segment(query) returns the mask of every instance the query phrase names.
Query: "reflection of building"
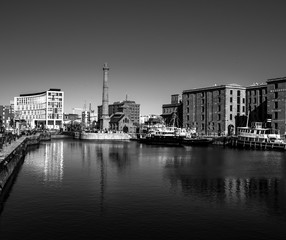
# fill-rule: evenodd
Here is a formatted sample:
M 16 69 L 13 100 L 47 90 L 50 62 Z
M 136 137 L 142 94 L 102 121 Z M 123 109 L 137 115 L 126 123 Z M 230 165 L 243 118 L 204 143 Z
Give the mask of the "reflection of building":
M 63 142 L 54 142 L 46 145 L 45 154 L 44 171 L 45 177 L 45 181 L 48 181 L 61 182 L 63 178 Z
M 183 126 L 186 127 L 196 128 L 197 132 L 203 134 L 214 134 L 219 133 L 230 134 L 234 133 L 236 125 L 236 116 L 245 115 L 246 111 L 245 94 L 245 87 L 235 84 L 230 84 L 228 85 L 223 85 L 183 91 L 182 97 L 183 107 Z
M 64 99 L 64 92 L 59 89 L 51 89 L 45 92 L 26 94 L 22 94 L 18 97 L 14 97 L 14 102 L 15 120 L 25 120 L 31 128 L 37 127 L 41 127 L 51 129 L 59 129 L 63 124 Z
M 286 77 L 282 77 L 284 78 L 276 78 L 267 80 L 267 109 L 268 115 L 272 121 L 272 125 L 275 129 L 279 129 L 281 134 L 282 134 L 286 133 L 286 127 L 285 129 L 286 121 Z
M 182 127 L 183 123 L 183 107 L 182 102 L 179 98 L 179 94 L 173 94 L 175 95 L 171 95 L 171 103 L 169 104 L 163 104 L 162 107 L 162 112 L 161 116 L 162 116 L 166 125 L 170 125 L 175 124 L 175 126 L 180 127 Z M 176 119 L 174 119 L 174 114 L 176 115 Z

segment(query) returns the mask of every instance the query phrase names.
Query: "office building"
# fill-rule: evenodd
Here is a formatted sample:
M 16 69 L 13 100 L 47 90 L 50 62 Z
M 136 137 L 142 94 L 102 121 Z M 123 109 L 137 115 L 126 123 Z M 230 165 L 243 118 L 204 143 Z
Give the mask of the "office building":
M 64 100 L 64 92 L 59 89 L 50 89 L 47 91 L 43 92 L 26 94 L 22 94 L 18 97 L 14 97 L 14 104 L 15 120 L 21 121 L 19 120 L 25 121 L 28 127 L 32 128 L 55 129 L 60 129 L 63 125 Z

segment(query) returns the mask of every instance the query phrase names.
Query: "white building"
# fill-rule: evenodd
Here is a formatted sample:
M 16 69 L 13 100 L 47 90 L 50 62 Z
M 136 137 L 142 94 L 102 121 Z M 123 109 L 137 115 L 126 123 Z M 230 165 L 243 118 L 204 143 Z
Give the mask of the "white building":
M 63 125 L 64 100 L 64 92 L 59 89 L 51 89 L 45 92 L 26 94 L 22 94 L 18 97 L 14 97 L 14 104 L 15 120 L 25 120 L 28 126 L 32 128 L 39 127 L 49 129 L 60 129 Z

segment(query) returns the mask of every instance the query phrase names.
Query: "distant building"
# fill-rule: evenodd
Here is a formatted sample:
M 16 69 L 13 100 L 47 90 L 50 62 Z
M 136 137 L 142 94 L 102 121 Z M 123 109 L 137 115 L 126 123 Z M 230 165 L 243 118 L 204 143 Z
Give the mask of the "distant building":
M 39 127 L 49 129 L 60 129 L 63 125 L 64 100 L 64 92 L 59 89 L 50 89 L 47 91 L 43 92 L 26 94 L 22 94 L 18 97 L 14 97 L 14 102 L 15 120 L 25 120 L 28 126 L 32 128 Z
M 281 134 L 285 134 L 286 132 L 286 127 L 285 129 L 286 121 L 286 77 L 281 77 L 283 78 L 276 78 L 270 79 L 266 81 L 267 85 L 267 109 L 268 117 L 271 122 L 272 127 L 276 129 L 279 129 Z
M 162 116 L 166 125 L 173 125 L 173 124 L 178 127 L 182 127 L 183 125 L 183 105 L 179 94 L 174 94 L 172 95 L 171 96 L 171 103 L 169 104 L 163 104 L 162 107 L 162 112 L 161 116 Z
M 189 128 L 195 128 L 199 134 L 234 134 L 238 124 L 237 120 L 239 116 L 245 116 L 246 112 L 246 103 L 245 96 L 246 88 L 236 84 L 227 84 L 229 85 L 224 85 L 188 90 L 184 90 L 182 94 L 183 112 L 183 126 Z
M 132 121 L 134 125 L 139 126 L 140 120 L 140 104 L 136 104 L 136 102 L 135 101 L 125 100 L 126 101 L 119 102 L 115 102 L 112 104 L 108 105 L 108 112 L 109 116 L 118 112 L 126 114 L 127 117 Z M 102 116 L 102 105 L 100 106 L 98 106 L 98 120 L 100 120 Z
M 0 127 L 3 127 L 8 128 L 12 126 L 13 126 L 13 117 L 14 119 L 13 111 L 13 107 L 10 105 L 0 105 Z
M 68 114 L 64 114 L 64 121 L 72 121 L 81 120 L 81 119 L 79 115 L 74 113 L 70 113 Z

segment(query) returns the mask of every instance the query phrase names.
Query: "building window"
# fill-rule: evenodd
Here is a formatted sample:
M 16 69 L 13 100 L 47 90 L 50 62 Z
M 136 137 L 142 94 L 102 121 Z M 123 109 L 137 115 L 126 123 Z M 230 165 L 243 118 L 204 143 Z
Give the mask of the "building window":
M 218 130 L 220 133 L 221 129 L 221 124 L 219 122 L 217 126 L 218 126 Z
M 242 102 L 245 103 L 245 98 L 242 98 Z
M 221 98 L 219 96 L 218 98 L 218 102 L 220 103 L 221 102 Z
M 233 90 L 230 90 L 230 94 L 232 95 L 233 94 Z
M 189 100 L 187 100 L 187 105 L 189 105 Z
M 221 105 L 218 105 L 218 112 L 222 111 L 221 110 Z
M 217 116 L 218 121 L 222 120 L 221 119 L 221 115 L 219 113 Z
M 201 120 L 204 121 L 204 115 L 201 115 Z
M 240 111 L 240 105 L 237 105 L 237 113 L 241 112 Z
M 278 89 L 278 83 L 275 83 L 274 85 L 274 89 Z
M 245 106 L 242 107 L 242 111 L 244 114 L 245 110 Z
M 232 111 L 233 107 L 232 109 L 232 105 L 230 105 L 230 111 Z
M 205 130 L 205 126 L 203 122 L 201 125 L 201 130 Z
M 188 114 L 187 116 L 187 121 L 191 120 L 190 119 L 190 116 Z
M 277 99 L 278 97 L 278 92 L 275 92 L 274 94 L 274 98 Z
M 230 114 L 230 120 L 232 120 L 232 114 Z
M 278 102 L 274 102 L 274 106 L 275 104 L 274 108 L 277 109 L 278 109 Z
M 274 115 L 274 119 L 277 120 L 278 118 L 278 112 L 275 112 Z
M 204 113 L 204 106 L 201 107 L 201 112 Z
M 239 89 L 237 92 L 237 96 L 240 96 L 240 92 L 241 93 Z
M 274 128 L 277 129 L 278 129 L 278 123 L 274 123 Z
M 232 103 L 233 102 L 233 98 L 231 96 L 230 98 L 230 102 Z

